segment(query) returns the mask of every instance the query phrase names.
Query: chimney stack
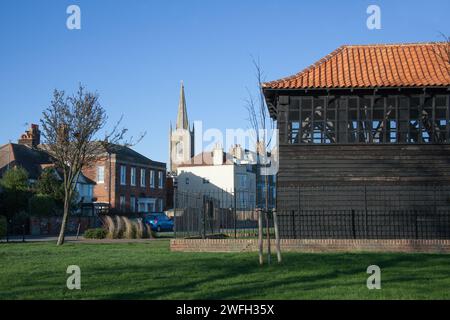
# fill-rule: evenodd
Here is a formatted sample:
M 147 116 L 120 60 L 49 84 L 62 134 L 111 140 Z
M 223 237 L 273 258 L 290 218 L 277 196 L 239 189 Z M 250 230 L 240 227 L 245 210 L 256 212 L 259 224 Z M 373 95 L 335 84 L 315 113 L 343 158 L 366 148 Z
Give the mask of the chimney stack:
M 213 165 L 222 165 L 224 160 L 223 149 L 220 145 L 221 144 L 216 144 L 213 150 Z
M 236 144 L 231 148 L 230 152 L 235 159 L 240 161 L 244 159 L 244 153 L 243 149 L 240 144 Z
M 31 126 L 29 130 L 25 131 L 25 133 L 21 135 L 20 139 L 18 141 L 19 144 L 28 146 L 28 147 L 32 148 L 36 148 L 40 143 L 40 133 L 39 126 L 35 124 L 31 124 Z

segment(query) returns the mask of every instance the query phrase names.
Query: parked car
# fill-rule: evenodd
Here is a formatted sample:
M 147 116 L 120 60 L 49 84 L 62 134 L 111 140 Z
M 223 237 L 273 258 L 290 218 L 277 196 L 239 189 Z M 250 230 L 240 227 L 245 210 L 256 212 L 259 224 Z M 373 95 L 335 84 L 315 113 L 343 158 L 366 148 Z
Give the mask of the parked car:
M 150 225 L 151 229 L 158 232 L 165 231 L 173 231 L 174 224 L 172 219 L 171 219 L 164 213 L 153 213 L 146 215 L 144 218 L 144 223 Z

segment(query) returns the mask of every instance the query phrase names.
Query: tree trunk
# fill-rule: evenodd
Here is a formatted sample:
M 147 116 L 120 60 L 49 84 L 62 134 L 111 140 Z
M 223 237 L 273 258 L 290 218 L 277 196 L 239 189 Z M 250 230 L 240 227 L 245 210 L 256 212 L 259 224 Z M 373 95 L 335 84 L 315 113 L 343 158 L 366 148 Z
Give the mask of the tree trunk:
M 61 225 L 61 227 L 57 243 L 58 246 L 64 244 L 65 236 L 65 231 L 67 223 L 69 213 L 70 197 L 66 192 L 66 194 L 64 198 L 64 206 L 63 219 Z
M 268 180 L 267 171 L 264 177 L 265 177 L 265 214 L 266 222 L 267 236 L 268 256 L 268 263 L 270 266 L 271 260 L 271 250 L 270 231 L 269 215 L 268 200 L 268 193 L 269 195 L 268 188 Z
M 265 210 L 266 229 L 267 235 L 266 234 L 267 241 L 267 245 L 268 261 L 269 266 L 271 262 L 271 249 L 270 236 L 270 232 L 269 217 L 268 210 Z
M 262 211 L 261 209 L 257 209 L 258 221 L 258 243 L 259 257 L 259 261 L 260 265 L 263 265 L 263 230 L 262 215 Z

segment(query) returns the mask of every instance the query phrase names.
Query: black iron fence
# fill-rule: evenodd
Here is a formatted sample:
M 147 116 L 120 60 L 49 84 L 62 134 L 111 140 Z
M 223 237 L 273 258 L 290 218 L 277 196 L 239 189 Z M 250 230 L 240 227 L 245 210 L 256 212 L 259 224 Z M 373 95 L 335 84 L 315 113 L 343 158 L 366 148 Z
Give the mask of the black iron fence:
M 423 185 L 419 186 L 392 185 L 388 186 L 379 185 L 375 186 L 321 186 L 287 187 L 278 189 L 278 209 L 280 236 L 284 238 L 319 238 L 374 239 L 450 239 L 450 186 Z
M 255 209 L 256 197 L 254 193 L 246 191 L 231 191 L 222 190 L 218 191 L 195 192 L 177 191 L 175 193 L 174 224 L 174 233 L 176 237 L 199 237 L 203 238 L 212 237 L 231 237 L 238 238 L 257 237 L 258 233 L 258 214 Z M 272 232 L 272 220 L 268 219 L 269 229 Z M 264 226 L 266 231 L 266 220 L 264 219 Z
M 450 239 L 450 211 L 440 211 L 392 210 L 388 211 L 368 210 L 327 211 L 317 210 L 302 210 L 300 211 L 278 211 L 280 234 L 281 238 L 318 239 L 330 238 L 341 239 Z
M 280 238 L 317 239 L 335 238 L 346 239 L 450 239 L 450 186 L 365 186 L 353 186 L 277 187 L 277 209 Z M 248 192 L 229 192 L 225 191 L 203 192 L 177 192 L 175 194 L 175 205 L 174 216 L 176 237 L 212 237 L 216 236 L 241 237 L 258 237 L 258 214 L 255 208 L 255 195 Z M 269 212 L 269 220 L 263 219 L 265 231 L 273 232 L 273 221 Z

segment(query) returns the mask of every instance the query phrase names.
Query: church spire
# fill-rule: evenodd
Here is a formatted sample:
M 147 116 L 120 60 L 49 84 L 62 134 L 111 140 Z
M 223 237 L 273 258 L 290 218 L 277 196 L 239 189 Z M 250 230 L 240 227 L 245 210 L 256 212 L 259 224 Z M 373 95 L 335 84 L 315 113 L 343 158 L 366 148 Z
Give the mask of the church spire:
M 185 96 L 184 91 L 184 85 L 182 80 L 181 85 L 180 94 L 178 110 L 176 126 L 176 129 L 182 129 L 189 130 L 188 118 L 187 113 Z

